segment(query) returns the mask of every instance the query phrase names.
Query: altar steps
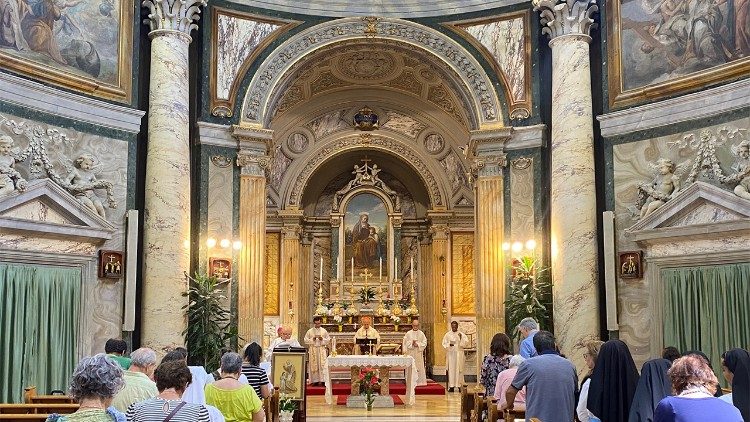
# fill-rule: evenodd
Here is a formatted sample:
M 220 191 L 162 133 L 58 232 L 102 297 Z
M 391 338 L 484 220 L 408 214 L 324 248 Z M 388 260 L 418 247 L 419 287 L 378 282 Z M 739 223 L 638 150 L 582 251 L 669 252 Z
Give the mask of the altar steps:
M 428 378 L 426 386 L 417 386 L 415 389 L 415 395 L 445 395 L 446 391 L 443 386 Z M 350 382 L 334 382 L 332 388 L 332 395 L 349 395 L 351 391 L 351 386 Z M 389 385 L 391 394 L 400 395 L 406 395 L 406 387 L 405 383 L 392 381 Z M 313 386 L 308 384 L 306 388 L 306 394 L 309 396 L 321 396 L 325 395 L 325 386 Z

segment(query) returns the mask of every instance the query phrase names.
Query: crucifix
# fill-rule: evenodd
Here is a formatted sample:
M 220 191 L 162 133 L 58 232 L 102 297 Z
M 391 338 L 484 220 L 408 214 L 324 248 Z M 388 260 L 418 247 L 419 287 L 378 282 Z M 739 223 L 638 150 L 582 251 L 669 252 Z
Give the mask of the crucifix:
M 373 276 L 374 274 L 370 272 L 368 268 L 364 268 L 366 269 L 362 272 L 360 274 L 361 277 L 364 277 L 364 287 L 365 293 L 364 297 L 365 303 L 369 303 L 369 296 L 367 291 L 368 289 L 368 281 L 369 277 Z

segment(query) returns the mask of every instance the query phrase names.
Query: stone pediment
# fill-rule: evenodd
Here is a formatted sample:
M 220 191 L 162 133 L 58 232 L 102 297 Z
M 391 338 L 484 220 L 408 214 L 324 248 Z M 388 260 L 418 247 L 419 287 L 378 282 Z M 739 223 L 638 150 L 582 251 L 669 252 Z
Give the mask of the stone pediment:
M 713 185 L 699 181 L 692 184 L 651 214 L 629 228 L 625 230 L 625 236 L 629 239 L 639 242 L 651 242 L 689 236 L 698 236 L 711 234 L 750 231 L 750 201 L 739 197 L 730 192 Z
M 113 225 L 82 204 L 73 196 L 50 179 L 30 181 L 27 188 L 24 192 L 17 192 L 0 197 L 0 230 L 4 231 L 22 232 L 27 235 L 38 237 L 61 237 L 98 243 L 111 238 L 116 229 Z

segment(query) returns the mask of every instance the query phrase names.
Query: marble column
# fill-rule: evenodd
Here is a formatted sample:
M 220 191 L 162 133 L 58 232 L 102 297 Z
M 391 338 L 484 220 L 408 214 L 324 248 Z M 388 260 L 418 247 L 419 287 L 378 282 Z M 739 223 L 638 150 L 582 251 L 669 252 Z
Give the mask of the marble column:
M 283 324 L 295 325 L 303 318 L 307 319 L 312 314 L 300 315 L 300 290 L 302 286 L 301 267 L 301 238 L 302 230 L 300 225 L 302 214 L 301 210 L 294 209 L 290 210 L 281 210 L 277 213 L 283 220 L 280 260 L 280 294 L 281 298 L 280 319 Z M 300 334 L 295 332 L 296 337 Z
M 552 51 L 551 188 L 551 237 L 553 293 L 553 318 L 556 337 L 561 350 L 582 370 L 585 366 L 583 357 L 586 341 L 599 338 L 598 289 L 598 260 L 592 105 L 589 55 L 590 31 L 594 25 L 591 17 L 598 9 L 595 0 L 572 0 L 558 2 L 544 0 L 534 3 L 535 10 L 540 12 L 542 32 L 550 37 L 549 45 Z
M 198 26 L 193 22 L 199 20 L 200 6 L 206 4 L 205 0 L 186 0 L 174 6 L 174 1 L 145 0 L 142 4 L 150 10 L 147 21 L 150 27 L 151 50 L 149 99 L 143 235 L 143 274 L 141 343 L 160 352 L 164 352 L 176 346 L 185 345 L 182 333 L 186 326 L 185 311 L 181 308 L 188 303 L 182 295 L 188 288 L 184 273 L 190 272 L 190 179 L 189 100 L 188 96 L 190 32 Z
M 265 154 L 265 144 L 256 145 L 256 148 L 241 149 L 238 155 L 237 164 L 241 169 L 239 198 L 240 204 L 239 236 L 242 243 L 239 259 L 237 312 L 238 316 L 238 334 L 248 342 L 255 341 L 262 345 L 263 335 L 265 264 L 266 244 L 266 180 L 264 170 L 268 163 L 268 158 Z
M 430 229 L 432 241 L 431 246 L 432 275 L 433 293 L 430 297 L 431 304 L 430 307 L 431 317 L 433 321 L 431 335 L 433 339 L 434 365 L 444 367 L 446 366 L 446 354 L 440 342 L 447 331 L 449 326 L 448 322 L 443 320 L 443 316 L 440 312 L 442 307 L 443 299 L 449 298 L 449 278 L 447 272 L 447 262 L 450 255 L 449 250 L 449 241 L 450 231 L 447 224 L 447 219 L 439 217 L 444 217 L 448 216 L 444 214 L 437 218 L 433 215 L 433 224 Z M 428 215 L 432 214 L 428 211 Z

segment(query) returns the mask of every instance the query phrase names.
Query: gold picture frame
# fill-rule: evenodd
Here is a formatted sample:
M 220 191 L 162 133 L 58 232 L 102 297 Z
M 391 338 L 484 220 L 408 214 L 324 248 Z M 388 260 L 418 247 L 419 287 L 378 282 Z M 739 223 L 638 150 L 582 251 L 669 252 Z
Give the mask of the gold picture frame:
M 72 90 L 84 94 L 128 104 L 132 101 L 132 92 L 133 31 L 134 15 L 134 5 L 132 1 L 119 0 L 119 9 L 115 10 L 119 24 L 119 38 L 117 46 L 117 70 L 116 81 L 112 83 L 99 78 L 72 71 L 73 67 L 69 70 L 64 69 L 62 64 L 54 65 L 44 62 L 51 57 L 46 57 L 47 53 L 33 51 L 26 53 L 20 50 L 6 46 L 0 49 L 0 67 L 41 82 Z M 91 50 L 94 45 L 89 42 Z M 40 57 L 45 57 L 44 61 Z
M 621 0 L 615 0 L 607 3 L 606 21 L 608 38 L 607 57 L 608 68 L 607 66 L 609 105 L 610 109 L 614 110 L 667 98 L 692 92 L 700 88 L 734 80 L 750 73 L 750 55 L 729 62 L 674 78 L 659 82 L 654 82 L 635 88 L 625 89 L 623 70 L 622 49 L 622 31 L 623 25 L 621 13 Z
M 306 352 L 296 352 L 273 352 L 271 366 L 271 382 L 274 386 L 279 388 L 279 393 L 294 400 L 298 400 L 302 401 L 305 399 L 306 381 Z

